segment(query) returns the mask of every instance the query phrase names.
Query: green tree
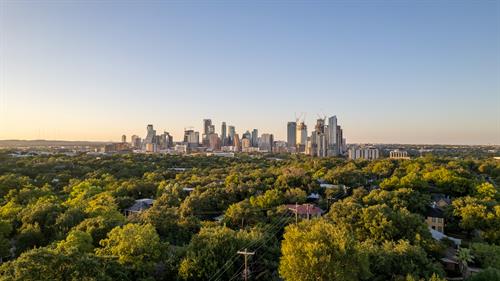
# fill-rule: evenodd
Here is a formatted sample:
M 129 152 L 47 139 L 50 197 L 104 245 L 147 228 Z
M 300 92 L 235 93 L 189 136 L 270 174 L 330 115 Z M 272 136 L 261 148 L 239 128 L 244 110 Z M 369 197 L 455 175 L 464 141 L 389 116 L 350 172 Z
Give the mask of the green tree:
M 279 273 L 286 280 L 310 281 L 335 280 L 358 280 L 368 276 L 368 263 L 367 256 L 362 253 L 359 248 L 354 236 L 347 228 L 340 224 L 332 224 L 323 219 L 309 221 L 304 221 L 297 225 L 291 225 L 287 227 L 281 249 L 282 253 L 280 260 Z
M 104 257 L 113 257 L 117 259 L 119 263 L 124 265 L 129 266 L 143 276 L 153 268 L 155 262 L 159 260 L 161 246 L 160 239 L 154 227 L 149 224 L 144 225 L 132 224 L 127 224 L 122 227 L 117 227 L 113 229 L 108 233 L 107 238 L 100 241 L 101 248 L 96 249 L 96 255 Z
M 491 244 L 483 243 L 472 243 L 471 247 L 472 253 L 476 262 L 483 268 L 493 267 L 500 270 L 500 246 Z
M 467 248 L 459 248 L 456 255 L 459 266 L 461 272 L 464 277 L 468 276 L 468 263 L 472 262 L 473 261 L 473 257 L 471 253 L 471 250 Z
M 92 236 L 87 233 L 82 231 L 74 230 L 69 233 L 65 240 L 58 242 L 56 247 L 58 251 L 68 253 L 90 253 L 94 250 Z

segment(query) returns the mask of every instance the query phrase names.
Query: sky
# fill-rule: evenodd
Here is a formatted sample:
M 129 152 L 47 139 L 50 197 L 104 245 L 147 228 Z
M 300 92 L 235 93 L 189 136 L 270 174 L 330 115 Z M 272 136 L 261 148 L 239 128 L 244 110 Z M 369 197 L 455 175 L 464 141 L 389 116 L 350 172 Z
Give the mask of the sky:
M 424 1 L 333 1 L 20 1 L 0 0 L 0 139 L 44 139 L 118 141 L 122 134 L 145 136 L 147 124 L 153 124 L 158 132 L 168 131 L 179 141 L 186 126 L 202 131 L 202 119 L 211 117 L 219 133 L 221 121 L 235 126 L 238 134 L 256 128 L 262 133 L 273 133 L 276 139 L 286 139 L 286 123 L 302 115 L 311 132 L 318 117 L 336 115 L 349 143 L 500 144 L 500 1 Z

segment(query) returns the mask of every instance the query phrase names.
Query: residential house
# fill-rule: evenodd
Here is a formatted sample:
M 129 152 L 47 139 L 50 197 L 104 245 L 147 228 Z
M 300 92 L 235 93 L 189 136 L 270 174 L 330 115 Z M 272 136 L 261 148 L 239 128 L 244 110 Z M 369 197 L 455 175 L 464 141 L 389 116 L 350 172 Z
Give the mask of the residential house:
M 442 210 L 434 204 L 433 205 L 427 208 L 426 215 L 426 222 L 430 228 L 440 232 L 444 234 L 444 228 L 445 224 L 444 219 L 444 214 Z
M 316 206 L 312 204 L 289 204 L 285 206 L 287 207 L 287 209 L 294 213 L 295 215 L 296 213 L 299 218 L 309 219 L 315 217 L 320 217 L 324 212 L 323 210 Z
M 125 215 L 128 216 L 132 214 L 135 214 L 140 213 L 149 208 L 153 205 L 154 201 L 153 199 L 145 198 L 143 199 L 139 199 L 134 201 L 136 202 L 130 207 L 124 210 Z

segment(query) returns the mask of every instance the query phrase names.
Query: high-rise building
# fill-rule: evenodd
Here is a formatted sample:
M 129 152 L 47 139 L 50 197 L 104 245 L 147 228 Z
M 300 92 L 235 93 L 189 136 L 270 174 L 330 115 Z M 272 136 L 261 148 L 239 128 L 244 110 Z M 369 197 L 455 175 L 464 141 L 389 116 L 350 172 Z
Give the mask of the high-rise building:
M 122 143 L 126 143 L 126 135 L 122 135 L 121 140 Z
M 251 139 L 247 138 L 243 138 L 241 142 L 242 144 L 242 150 L 244 151 L 250 147 L 251 147 Z
M 156 143 L 155 142 L 156 134 L 156 130 L 153 129 L 153 125 L 152 124 L 148 124 L 150 125 L 147 125 L 147 134 L 142 144 L 144 150 L 146 150 L 147 143 L 148 144 Z
M 209 126 L 208 135 L 216 133 L 215 132 L 215 125 L 211 125 Z
M 239 135 L 238 134 L 234 134 L 233 137 L 233 141 L 234 151 L 238 152 L 241 151 L 241 143 L 239 137 Z
M 243 132 L 242 139 L 246 139 L 244 138 L 251 140 L 251 133 L 247 130 L 244 134 Z
M 212 151 L 219 150 L 221 146 L 220 145 L 220 140 L 217 134 L 215 133 L 213 133 L 209 135 L 209 147 Z
M 273 145 L 274 141 L 273 134 L 262 134 L 259 141 L 259 146 L 258 146 L 260 151 L 271 152 L 273 151 Z
M 203 134 L 207 135 L 209 134 L 210 126 L 212 126 L 212 122 L 211 119 L 204 119 L 203 121 L 203 125 L 204 131 L 203 129 Z
M 235 131 L 235 127 L 233 126 L 228 126 L 228 140 L 230 144 L 233 144 L 234 143 Z
M 212 123 L 211 119 L 204 119 L 203 122 L 202 142 L 202 143 L 204 146 L 208 146 L 208 137 L 210 133 L 211 129 Z
M 327 139 L 328 145 L 328 156 L 337 156 L 339 153 L 338 145 L 337 140 L 338 140 L 337 125 L 337 118 L 335 115 L 328 118 L 328 120 Z
M 318 119 L 316 124 L 315 127 L 315 131 L 312 132 L 307 148 L 308 148 L 306 154 L 308 154 L 312 156 L 322 157 L 326 157 L 327 155 L 327 137 L 325 133 L 325 123 L 324 119 Z
M 307 127 L 304 122 L 302 122 L 297 125 L 296 135 L 296 139 L 297 151 L 300 152 L 304 152 L 307 140 Z
M 297 141 L 297 123 L 295 122 L 288 122 L 287 127 L 287 145 L 289 148 L 294 147 L 296 147 Z
M 221 145 L 224 146 L 227 144 L 227 140 L 226 123 L 224 122 L 222 122 L 221 131 Z
M 188 146 L 189 148 L 198 147 L 199 143 L 199 132 L 195 132 L 194 130 L 190 129 L 189 130 L 185 130 L 184 135 L 184 141 Z
M 253 129 L 252 131 L 252 135 L 251 142 L 252 147 L 258 147 L 258 131 L 257 129 Z
M 167 132 L 164 132 L 162 135 L 158 136 L 159 141 L 158 142 L 158 149 L 165 150 L 163 149 L 167 149 L 173 146 L 173 139 L 171 135 Z
M 131 146 L 136 149 L 140 149 L 141 147 L 141 139 L 140 137 L 136 135 L 132 135 L 131 138 Z
M 344 153 L 342 145 L 343 139 L 343 129 L 342 131 L 341 126 L 337 125 L 337 139 L 336 143 L 337 149 L 337 153 L 341 155 L 342 154 Z

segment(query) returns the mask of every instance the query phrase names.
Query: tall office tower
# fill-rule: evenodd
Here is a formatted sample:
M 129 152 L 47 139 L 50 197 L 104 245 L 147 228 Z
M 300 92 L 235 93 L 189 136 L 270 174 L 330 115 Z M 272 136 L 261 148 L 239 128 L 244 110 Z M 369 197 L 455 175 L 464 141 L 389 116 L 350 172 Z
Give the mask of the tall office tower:
M 228 126 L 228 143 L 232 145 L 234 144 L 235 128 L 234 126 Z
M 148 126 L 147 124 L 147 134 L 145 138 L 143 144 L 145 150 L 147 144 L 151 144 L 154 143 L 156 134 L 156 132 L 153 128 L 153 125 L 149 124 Z
M 257 129 L 253 129 L 252 131 L 252 135 L 251 142 L 252 147 L 258 147 L 258 131 Z
M 190 148 L 195 147 L 197 147 L 199 144 L 199 132 L 194 132 L 196 131 L 189 129 L 191 130 L 185 130 L 184 135 L 184 141 Z
M 317 119 L 317 122 L 315 126 L 315 130 L 311 135 L 311 143 L 309 153 L 310 155 L 319 157 L 323 157 L 327 156 L 327 147 L 326 140 L 327 138 L 325 134 L 325 128 L 326 128 L 324 119 Z
M 271 152 L 273 151 L 273 145 L 274 141 L 273 134 L 262 134 L 259 141 L 259 146 L 258 146 L 260 151 L 264 151 Z
M 217 134 L 216 133 L 212 133 L 211 135 L 210 133 L 208 140 L 209 138 L 209 147 L 212 151 L 219 150 L 220 148 L 220 140 Z
M 338 145 L 337 141 L 338 137 L 337 128 L 337 117 L 334 115 L 328 119 L 327 145 L 328 155 L 329 156 L 337 156 L 338 154 Z
M 241 143 L 239 137 L 239 135 L 238 134 L 234 134 L 232 140 L 233 138 L 233 144 L 235 152 L 237 152 L 241 151 Z
M 165 149 L 169 149 L 167 148 L 172 147 L 172 137 L 169 133 L 164 131 L 164 133 L 163 134 L 159 136 L 158 148 L 163 150 Z
M 337 153 L 339 154 L 343 154 L 342 147 L 342 139 L 343 139 L 341 126 L 337 125 L 337 138 L 336 142 L 337 146 Z
M 297 131 L 296 133 L 297 127 L 297 123 L 295 122 L 288 122 L 287 127 L 287 145 L 289 148 L 296 147 L 297 141 L 296 142 L 297 136 Z
M 244 137 L 241 141 L 242 147 L 243 152 L 247 152 L 244 150 L 246 150 L 251 147 L 251 139 L 245 138 Z
M 210 127 L 212 126 L 212 122 L 211 119 L 203 119 L 203 126 L 202 139 L 202 143 L 204 146 L 208 146 L 208 137 L 210 133 Z
M 307 140 L 307 127 L 304 122 L 302 122 L 297 125 L 296 134 L 296 139 L 297 151 L 300 152 L 304 152 Z
M 208 135 L 216 133 L 215 132 L 215 125 L 211 125 L 209 126 Z
M 316 122 L 315 128 L 316 132 L 321 133 L 325 133 L 325 120 L 320 118 L 321 119 L 317 119 L 317 124 Z
M 244 134 L 243 132 L 242 139 L 246 139 L 244 138 L 251 140 L 251 133 L 247 130 Z
M 224 122 L 222 122 L 221 131 L 221 145 L 224 146 L 225 146 L 227 142 L 225 141 L 227 140 L 226 133 L 227 133 L 226 130 L 226 123 Z
M 122 135 L 121 140 L 122 143 L 126 143 L 126 135 Z
M 203 125 L 204 131 L 203 129 L 203 134 L 208 135 L 209 133 L 210 127 L 212 124 L 212 123 L 211 119 L 204 119 L 203 121 Z
M 131 145 L 132 147 L 137 149 L 141 148 L 141 139 L 140 137 L 136 135 L 132 135 L 131 138 Z

